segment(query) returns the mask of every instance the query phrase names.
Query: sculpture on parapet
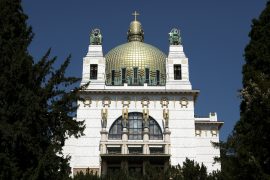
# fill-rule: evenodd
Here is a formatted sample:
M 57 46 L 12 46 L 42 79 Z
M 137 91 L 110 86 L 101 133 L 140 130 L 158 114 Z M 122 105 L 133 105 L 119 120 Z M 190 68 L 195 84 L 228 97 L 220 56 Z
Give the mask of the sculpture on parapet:
M 143 109 L 143 124 L 144 128 L 149 128 L 149 109 L 145 109 L 147 108 Z
M 123 128 L 127 128 L 128 124 L 128 110 L 129 109 L 126 108 L 122 109 L 122 124 Z
M 94 28 L 96 29 L 93 29 L 90 35 L 90 44 L 93 45 L 101 45 L 102 43 L 102 37 L 100 29 Z
M 169 127 L 169 110 L 166 108 L 167 109 L 163 109 L 163 115 L 164 127 L 167 128 Z
M 103 108 L 101 111 L 101 122 L 102 128 L 105 128 L 106 130 L 107 124 L 108 110 L 107 108 Z
M 182 45 L 182 42 L 180 34 L 180 30 L 175 28 L 174 28 L 170 31 L 169 35 L 169 39 L 170 45 Z

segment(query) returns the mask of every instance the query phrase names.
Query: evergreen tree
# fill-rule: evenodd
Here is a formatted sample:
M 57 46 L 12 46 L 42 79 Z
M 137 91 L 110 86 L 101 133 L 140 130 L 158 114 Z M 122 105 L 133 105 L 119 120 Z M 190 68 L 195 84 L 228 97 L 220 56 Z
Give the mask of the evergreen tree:
M 227 151 L 223 155 L 222 169 L 223 173 L 228 174 L 234 179 L 270 179 L 270 135 L 269 131 L 270 123 L 270 2 L 268 1 L 265 8 L 262 12 L 258 19 L 253 20 L 252 28 L 249 34 L 250 40 L 249 44 L 246 46 L 244 55 L 245 59 L 245 63 L 242 70 L 243 76 L 243 88 L 241 92 L 242 100 L 240 108 L 240 119 L 235 126 L 232 134 L 229 138 L 225 148 Z
M 206 180 L 208 176 L 207 172 L 207 168 L 202 164 L 203 165 L 200 165 L 192 160 L 186 159 L 186 160 L 183 164 L 182 171 L 184 179 L 185 180 Z
M 68 179 L 70 171 L 68 161 L 70 157 L 65 157 L 62 153 L 62 148 L 66 139 L 70 136 L 79 137 L 82 133 L 84 128 L 83 123 L 73 120 L 74 113 L 77 107 L 75 103 L 79 99 L 78 92 L 78 88 L 71 91 L 65 90 L 72 85 L 80 79 L 65 76 L 65 71 L 70 61 L 70 57 L 66 59 L 59 69 L 53 69 L 53 65 L 57 58 L 49 59 L 49 50 L 46 54 L 38 63 L 34 64 L 33 60 L 27 49 L 32 39 L 33 35 L 31 28 L 26 23 L 27 17 L 23 12 L 20 0 L 0 0 L 0 11 L 0 168 L 0 179 Z

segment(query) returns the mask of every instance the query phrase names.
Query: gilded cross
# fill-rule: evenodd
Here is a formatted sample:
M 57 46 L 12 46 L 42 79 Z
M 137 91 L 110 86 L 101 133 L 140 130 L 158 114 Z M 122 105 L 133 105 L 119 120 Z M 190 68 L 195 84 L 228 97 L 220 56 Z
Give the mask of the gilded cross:
M 135 22 L 137 20 L 137 16 L 140 15 L 140 14 L 135 11 L 135 12 L 131 14 L 134 15 L 135 19 Z

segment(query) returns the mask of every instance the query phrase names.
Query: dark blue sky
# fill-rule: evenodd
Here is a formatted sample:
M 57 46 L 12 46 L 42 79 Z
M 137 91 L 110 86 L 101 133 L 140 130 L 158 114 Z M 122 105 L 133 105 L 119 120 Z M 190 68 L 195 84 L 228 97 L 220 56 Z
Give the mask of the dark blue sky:
M 46 52 L 48 48 L 52 48 L 52 55 L 58 57 L 58 66 L 70 53 L 72 56 L 72 61 L 67 73 L 74 76 L 81 77 L 82 65 L 82 59 L 86 54 L 89 42 L 89 36 L 90 30 L 97 27 L 101 29 L 104 38 L 103 45 L 104 54 L 117 45 L 126 42 L 126 34 L 129 24 L 134 18 L 131 14 L 135 9 L 140 13 L 139 20 L 142 24 L 145 32 L 145 42 L 153 45 L 157 47 L 167 54 L 168 52 L 168 33 L 174 27 L 180 28 L 184 46 L 184 50 L 189 60 L 190 76 L 193 89 L 199 89 L 201 92 L 197 101 L 195 109 L 197 115 L 208 115 L 209 112 L 217 112 L 219 119 L 225 122 L 221 132 L 221 139 L 225 140 L 228 135 L 232 130 L 235 123 L 239 118 L 239 106 L 240 100 L 238 90 L 241 89 L 241 69 L 244 62 L 243 55 L 244 49 L 249 40 L 248 35 L 252 19 L 257 18 L 260 13 L 265 7 L 266 0 L 205 0 L 201 1 L 195 0 L 149 0 L 145 1 L 141 0 L 95 0 L 78 0 L 74 1 L 60 0 L 35 1 L 25 0 L 23 3 L 24 12 L 29 15 L 29 23 L 33 28 L 35 37 L 29 49 L 36 61 Z

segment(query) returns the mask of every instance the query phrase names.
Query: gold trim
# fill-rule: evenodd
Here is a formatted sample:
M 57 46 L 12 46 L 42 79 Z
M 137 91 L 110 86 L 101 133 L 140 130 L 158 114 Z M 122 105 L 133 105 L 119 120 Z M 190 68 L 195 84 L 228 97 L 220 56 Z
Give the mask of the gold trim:
M 128 107 L 129 109 L 130 102 L 130 98 L 126 96 L 127 97 L 123 97 L 122 99 L 122 103 L 123 107 Z
M 180 103 L 182 109 L 184 107 L 187 108 L 189 103 L 187 98 L 186 97 L 182 97 L 184 98 L 181 98 Z
M 90 97 L 86 98 L 85 98 L 83 102 L 85 108 L 87 106 L 90 107 L 91 107 L 92 101 Z
M 144 109 L 145 105 L 148 109 L 150 103 L 149 100 L 149 98 L 147 97 L 143 97 L 141 101 L 142 106 Z
M 111 102 L 111 98 L 109 97 L 104 97 L 102 103 L 104 108 L 105 106 L 110 107 Z
M 168 106 L 169 102 L 167 97 L 162 97 L 160 103 L 162 108 L 166 108 L 164 107 L 168 108 Z

